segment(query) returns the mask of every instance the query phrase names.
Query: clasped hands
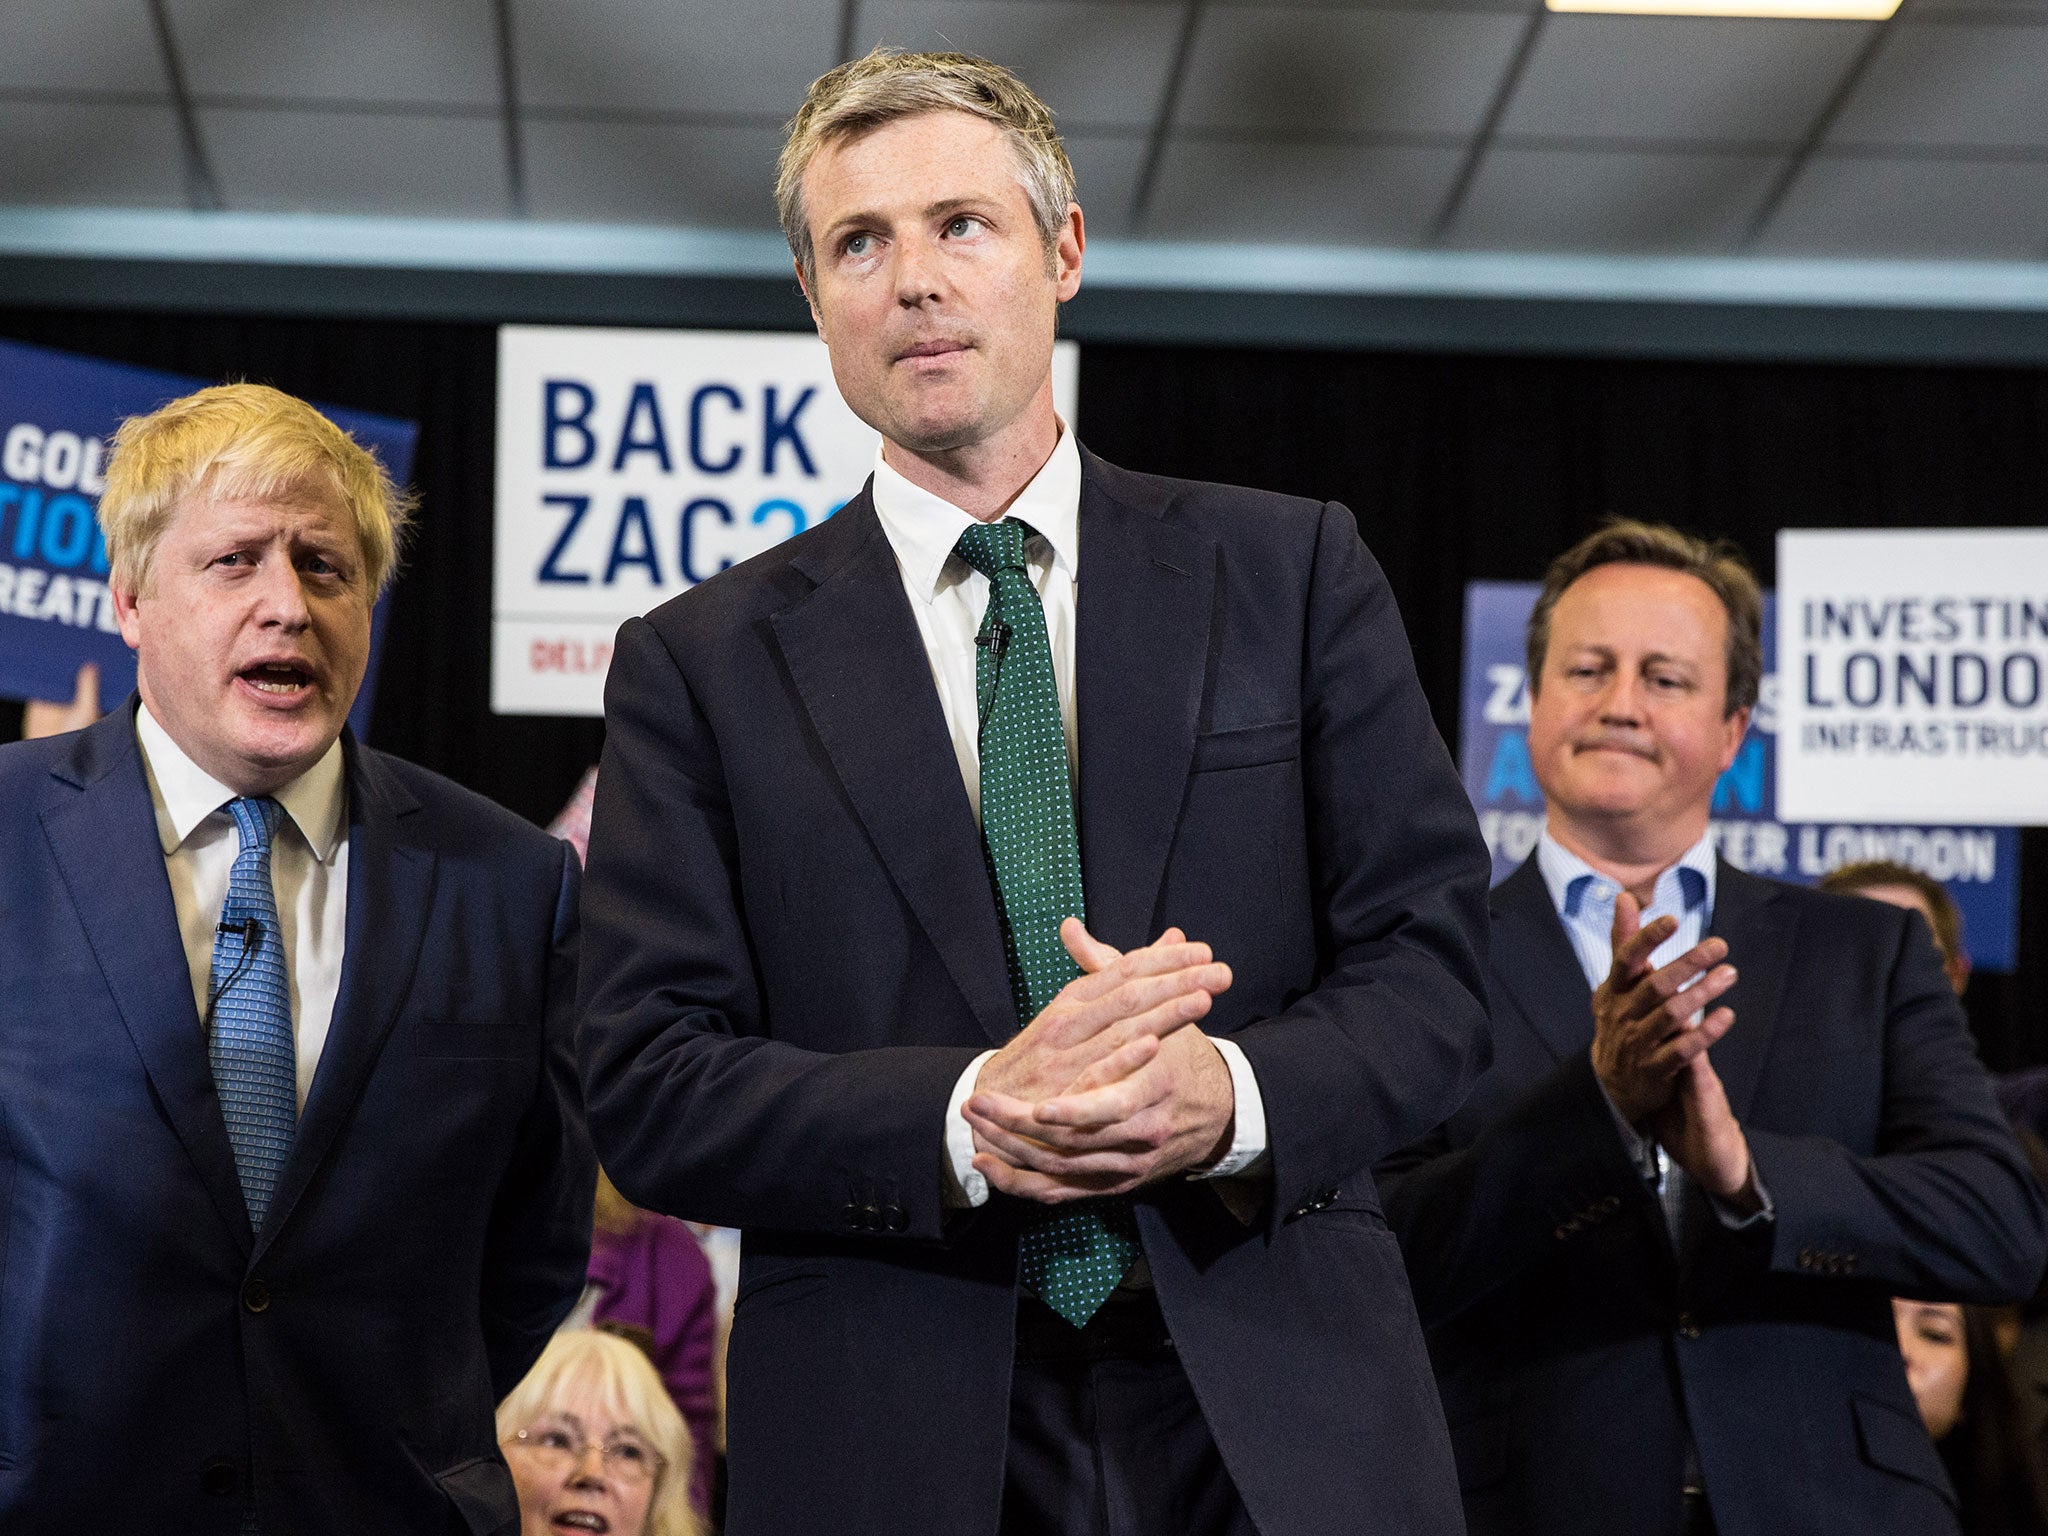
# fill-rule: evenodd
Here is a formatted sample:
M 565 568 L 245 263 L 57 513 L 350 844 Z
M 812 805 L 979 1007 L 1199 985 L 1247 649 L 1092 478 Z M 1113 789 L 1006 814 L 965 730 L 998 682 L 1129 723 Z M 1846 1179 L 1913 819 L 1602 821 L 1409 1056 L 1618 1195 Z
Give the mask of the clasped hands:
M 1227 1064 L 1196 1024 L 1231 982 L 1230 967 L 1214 960 L 1211 949 L 1171 927 L 1151 944 L 1125 953 L 1098 941 L 1072 916 L 1061 925 L 1061 939 L 1083 972 L 1013 1039 L 983 1064 L 963 1111 L 976 1137 L 972 1165 L 996 1190 L 1047 1204 L 1128 1192 L 1146 1183 L 1218 1161 L 1230 1148 L 1235 1094 Z
M 1708 1052 L 1734 1024 L 1733 1009 L 1713 1005 L 1738 979 L 1724 940 L 1711 936 L 1665 966 L 1652 970 L 1649 956 L 1677 931 L 1677 919 L 1666 916 L 1642 926 L 1637 900 L 1625 890 L 1617 895 L 1612 931 L 1613 961 L 1609 976 L 1593 994 L 1594 1034 L 1592 1061 L 1597 1076 L 1622 1117 L 1661 1144 L 1672 1160 L 1713 1196 L 1739 1209 L 1757 1208 L 1748 1146 Z

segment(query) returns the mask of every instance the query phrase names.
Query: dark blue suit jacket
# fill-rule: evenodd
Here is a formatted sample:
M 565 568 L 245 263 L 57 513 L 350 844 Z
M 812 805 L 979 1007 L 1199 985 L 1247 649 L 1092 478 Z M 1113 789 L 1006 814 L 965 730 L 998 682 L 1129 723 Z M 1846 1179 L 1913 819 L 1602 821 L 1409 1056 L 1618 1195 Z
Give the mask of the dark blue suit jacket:
M 2043 1198 L 2000 1112 L 1921 918 L 1867 899 L 1821 893 L 1719 867 L 1711 931 L 1725 938 L 1740 978 L 1726 998 L 1737 1019 L 1712 1056 L 1775 1208 L 1775 1221 L 1731 1232 L 1692 1190 L 1675 1248 L 1660 1206 L 1627 1154 L 1590 1065 L 1591 993 L 1533 858 L 1493 892 L 1490 985 L 1496 1057 L 1465 1105 L 1431 1141 L 1382 1170 L 1389 1214 L 1402 1238 L 1438 1368 L 1473 1536 L 1679 1536 L 1687 1424 L 1721 1536 L 1924 1535 L 1956 1529 L 1948 1484 L 1907 1389 L 1889 1301 L 1894 1293 L 1975 1302 L 2017 1301 L 2032 1292 L 2048 1250 Z
M 568 1037 L 575 976 L 577 864 L 564 844 L 435 775 L 345 740 L 350 844 L 345 962 L 332 1024 L 289 1158 L 261 1231 L 252 1233 L 207 1060 L 129 703 L 83 733 L 0 748 L 0 1198 L 0 1529 L 25 1532 L 239 1532 L 252 1477 L 267 1532 L 490 1532 L 518 1518 L 509 1475 L 496 1450 L 493 1407 L 530 1364 L 582 1285 L 594 1173 L 576 1097 Z
M 1014 1341 L 1019 1203 L 1000 1196 L 971 1214 L 942 1208 L 942 1124 L 950 1089 L 969 1061 L 1017 1029 L 980 839 L 892 550 L 865 493 L 824 525 L 698 587 L 621 630 L 607 690 L 608 727 L 584 901 L 587 958 L 579 1042 L 594 1139 L 622 1192 L 663 1211 L 745 1228 L 746 1246 L 730 1355 L 731 1532 L 958 1536 L 997 1528 Z M 1137 1217 L 1162 1307 L 1229 1471 L 1264 1536 L 1459 1530 L 1450 1453 L 1401 1264 L 1367 1169 L 1453 1109 L 1487 1052 L 1479 970 L 1485 859 L 1472 814 L 1424 703 L 1392 596 L 1343 507 L 1127 473 L 1084 455 L 1077 646 L 1078 814 L 1089 925 L 1122 948 L 1178 923 L 1234 966 L 1235 983 L 1203 1025 L 1237 1039 L 1256 1071 L 1269 1121 L 1273 1191 L 1257 1221 L 1239 1222 L 1208 1185 L 1173 1179 L 1143 1192 Z

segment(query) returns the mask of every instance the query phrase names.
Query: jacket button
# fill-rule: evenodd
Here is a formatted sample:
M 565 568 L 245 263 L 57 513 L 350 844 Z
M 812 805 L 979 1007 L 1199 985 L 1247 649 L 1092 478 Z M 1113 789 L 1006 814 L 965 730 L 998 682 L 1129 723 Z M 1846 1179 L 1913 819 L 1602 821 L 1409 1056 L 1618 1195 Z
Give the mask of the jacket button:
M 872 1204 L 862 1206 L 862 1215 L 861 1230 L 871 1232 L 881 1230 L 882 1222 L 882 1212 L 880 1207 Z
M 909 1223 L 908 1213 L 897 1204 L 889 1204 L 882 1208 L 883 1220 L 887 1230 L 893 1233 L 901 1233 L 907 1230 Z
M 206 1494 L 216 1496 L 231 1496 L 237 1491 L 239 1484 L 239 1471 L 234 1463 L 224 1459 L 215 1459 L 205 1464 L 201 1476 L 201 1487 Z
M 1696 1339 L 1700 1336 L 1700 1332 L 1690 1312 L 1682 1312 L 1678 1315 L 1677 1324 L 1677 1330 L 1682 1337 L 1689 1339 Z
M 271 1296 L 267 1286 L 262 1280 L 252 1278 L 245 1283 L 241 1295 L 243 1305 L 248 1312 L 260 1314 L 266 1310 L 271 1302 Z

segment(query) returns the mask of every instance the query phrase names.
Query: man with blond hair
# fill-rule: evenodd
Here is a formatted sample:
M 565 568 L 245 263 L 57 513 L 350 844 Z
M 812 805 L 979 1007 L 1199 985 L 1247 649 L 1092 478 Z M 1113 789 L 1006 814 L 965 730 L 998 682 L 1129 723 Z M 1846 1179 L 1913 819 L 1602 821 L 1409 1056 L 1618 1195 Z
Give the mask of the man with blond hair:
M 511 1532 L 519 1511 L 491 1417 L 581 1289 L 593 1176 L 567 1049 L 575 975 L 577 864 L 564 845 L 447 781 L 358 744 L 344 727 L 368 663 L 371 608 L 392 571 L 408 508 L 374 457 L 309 406 L 270 388 L 238 385 L 200 391 L 122 426 L 101 507 L 117 618 L 138 663 L 138 693 L 87 730 L 0 748 L 0 998 L 0 1529 L 121 1533 Z
M 871 483 L 827 523 L 622 628 L 607 688 L 607 742 L 590 840 L 581 1057 L 593 1131 L 618 1187 L 635 1202 L 746 1232 L 729 1362 L 730 1531 L 737 1535 L 1434 1536 L 1459 1530 L 1452 1459 L 1400 1261 L 1367 1168 L 1449 1111 L 1487 1054 L 1478 962 L 1486 857 L 1422 695 L 1391 594 L 1344 507 L 1126 472 L 1087 454 L 1054 412 L 1050 364 L 1059 308 L 1080 284 L 1085 224 L 1049 112 L 1014 76 L 977 58 L 876 53 L 821 77 L 791 127 L 777 192 L 796 267 L 846 401 L 882 438 Z

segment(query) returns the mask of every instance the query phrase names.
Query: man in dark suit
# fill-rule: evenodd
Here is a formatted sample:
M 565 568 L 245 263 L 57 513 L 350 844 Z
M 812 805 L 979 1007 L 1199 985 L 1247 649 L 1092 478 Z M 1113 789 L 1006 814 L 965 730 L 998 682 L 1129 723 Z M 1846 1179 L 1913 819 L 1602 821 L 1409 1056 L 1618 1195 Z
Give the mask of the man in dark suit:
M 594 1179 L 570 1059 L 578 874 L 567 846 L 436 776 L 360 746 L 343 728 L 368 662 L 371 603 L 389 572 L 404 505 L 375 459 L 309 407 L 274 390 L 242 385 L 199 392 L 121 429 L 102 506 L 117 614 L 138 659 L 139 693 L 88 730 L 0 748 L 0 998 L 0 1528 L 25 1532 L 448 1533 L 516 1530 L 519 1510 L 492 1416 L 581 1291 Z
M 1621 522 L 1593 535 L 1553 564 L 1529 624 L 1530 754 L 1546 799 L 1547 829 L 1535 855 L 1493 892 L 1489 982 L 1496 1056 L 1469 1100 L 1429 1141 L 1382 1170 L 1436 1361 L 1472 1533 L 1778 1536 L 1791 1532 L 1928 1533 L 1956 1529 L 1949 1488 L 1908 1393 L 1891 1318 L 1890 1294 L 1996 1303 L 2030 1294 L 2044 1259 L 2044 1202 L 1996 1105 L 1925 925 L 1915 914 L 1754 878 L 1716 859 L 1708 817 L 1714 786 L 1743 739 L 1761 668 L 1758 589 L 1737 555 L 1664 528 Z
M 582 1060 L 593 1131 L 614 1181 L 637 1203 L 746 1230 L 729 1368 L 730 1526 L 736 1536 L 1003 1532 L 1130 1536 L 1458 1531 L 1451 1458 L 1400 1261 L 1367 1168 L 1447 1114 L 1486 1055 L 1478 960 L 1483 852 L 1420 693 L 1391 595 L 1342 507 L 1128 473 L 1081 451 L 1052 410 L 1050 363 L 1058 306 L 1079 284 L 1084 227 L 1049 113 L 1009 74 L 978 59 L 877 54 L 821 78 L 793 127 L 780 190 L 786 228 L 842 393 L 884 439 L 871 484 L 828 523 L 623 627 L 607 687 L 608 732 L 590 846 Z

